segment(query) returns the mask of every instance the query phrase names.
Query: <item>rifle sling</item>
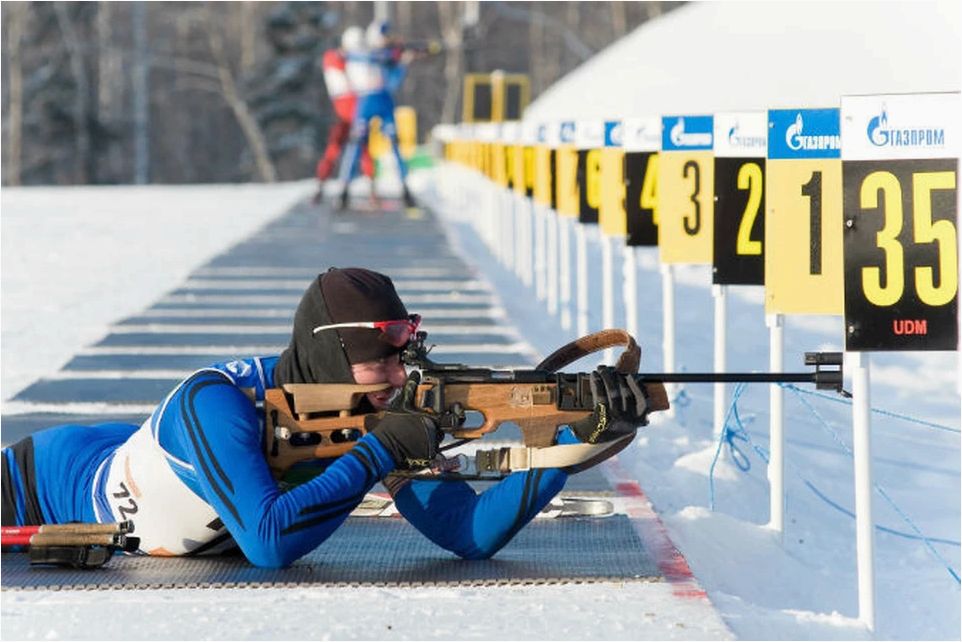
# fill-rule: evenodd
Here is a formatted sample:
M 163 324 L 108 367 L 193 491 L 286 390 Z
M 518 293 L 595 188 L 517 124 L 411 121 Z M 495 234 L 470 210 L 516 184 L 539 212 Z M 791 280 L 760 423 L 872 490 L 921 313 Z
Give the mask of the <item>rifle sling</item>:
M 631 442 L 635 435 L 634 431 L 612 441 L 595 444 L 573 444 L 542 447 L 505 447 L 494 449 L 477 451 L 475 455 L 475 465 L 479 473 L 509 473 L 534 469 L 559 468 L 570 474 L 582 471 L 614 455 L 623 449 Z

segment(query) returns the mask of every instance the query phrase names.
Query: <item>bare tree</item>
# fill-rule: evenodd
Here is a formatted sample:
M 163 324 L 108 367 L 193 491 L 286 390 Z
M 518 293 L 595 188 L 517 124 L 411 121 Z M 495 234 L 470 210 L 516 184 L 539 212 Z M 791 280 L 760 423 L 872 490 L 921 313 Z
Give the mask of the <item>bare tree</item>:
M 8 85 L 9 107 L 7 115 L 8 142 L 6 146 L 7 155 L 5 160 L 6 182 L 10 185 L 21 185 L 23 119 L 23 77 L 22 46 L 28 7 L 27 3 L 10 3 L 6 8 L 7 25 L 6 42 L 8 69 Z
M 243 133 L 253 155 L 260 180 L 271 182 L 277 181 L 277 173 L 268 151 L 268 146 L 260 127 L 238 89 L 234 74 L 226 57 L 223 39 L 218 29 L 217 17 L 209 6 L 207 16 L 207 32 L 209 46 L 215 63 L 223 97 L 232 111 Z
M 464 37 L 460 3 L 450 2 L 437 2 L 438 17 L 445 49 L 444 77 L 446 88 L 440 119 L 442 123 L 454 123 L 458 117 L 455 112 L 459 95 L 461 91 L 461 79 L 463 63 L 463 46 Z
M 625 2 L 621 0 L 614 0 L 610 2 L 612 25 L 615 39 L 618 39 L 626 35 L 628 23 Z
M 69 5 L 65 2 L 55 2 L 54 7 L 57 20 L 68 54 L 71 71 L 75 84 L 73 113 L 74 123 L 74 136 L 76 149 L 74 158 L 75 168 L 75 181 L 82 184 L 90 179 L 91 154 L 88 99 L 90 94 L 90 85 L 83 58 L 82 45 L 73 24 L 73 20 L 69 13 Z

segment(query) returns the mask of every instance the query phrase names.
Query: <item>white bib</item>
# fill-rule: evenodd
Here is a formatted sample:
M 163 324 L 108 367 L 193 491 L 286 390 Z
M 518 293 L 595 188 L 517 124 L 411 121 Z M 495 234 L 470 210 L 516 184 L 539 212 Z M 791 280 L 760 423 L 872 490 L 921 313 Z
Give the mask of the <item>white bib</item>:
M 226 532 L 213 507 L 196 495 L 175 473 L 168 455 L 153 438 L 149 418 L 126 442 L 117 449 L 108 469 L 105 495 L 113 516 L 99 516 L 102 521 L 114 521 L 133 520 L 135 528 L 133 535 L 140 538 L 140 551 L 152 555 L 170 556 L 187 554 Z M 229 540 L 209 552 L 216 552 L 233 545 L 233 541 Z M 94 487 L 104 471 L 99 469 Z

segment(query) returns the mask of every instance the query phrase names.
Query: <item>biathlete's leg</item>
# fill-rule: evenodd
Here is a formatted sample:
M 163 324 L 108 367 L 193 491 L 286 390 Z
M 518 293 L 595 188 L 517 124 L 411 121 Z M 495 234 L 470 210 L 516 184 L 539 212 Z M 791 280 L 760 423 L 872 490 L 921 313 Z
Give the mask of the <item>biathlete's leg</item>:
M 355 175 L 363 147 L 367 147 L 368 135 L 367 119 L 363 119 L 363 115 L 359 114 L 352 127 L 351 138 L 346 151 L 340 174 L 343 181 L 343 186 L 339 204 L 341 209 L 346 209 L 349 201 L 349 189 L 351 180 Z
M 323 156 L 318 162 L 316 169 L 316 176 L 319 182 L 318 189 L 313 199 L 314 204 L 319 203 L 323 196 L 324 184 L 331 176 L 345 144 L 349 137 L 351 128 L 351 121 L 338 120 L 330 127 L 328 141 Z
M 389 138 L 391 146 L 398 168 L 401 180 L 404 203 L 406 207 L 416 207 L 416 203 L 408 188 L 406 181 L 408 172 L 406 163 L 400 151 L 396 125 L 393 116 L 393 112 L 389 117 L 382 115 L 382 128 L 385 134 Z
M 323 156 L 319 161 L 317 165 L 316 175 L 319 181 L 323 182 L 329 179 L 333 172 L 334 168 L 351 133 L 351 121 L 337 120 L 334 125 L 330 128 L 327 144 Z

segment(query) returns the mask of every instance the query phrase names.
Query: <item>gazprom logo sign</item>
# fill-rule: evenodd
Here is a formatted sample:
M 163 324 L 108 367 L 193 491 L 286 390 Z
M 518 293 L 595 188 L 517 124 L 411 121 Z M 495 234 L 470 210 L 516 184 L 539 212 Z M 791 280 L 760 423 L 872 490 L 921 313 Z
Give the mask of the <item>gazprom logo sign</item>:
M 836 108 L 828 109 L 769 110 L 768 158 L 776 159 L 841 158 L 840 110 Z
M 876 147 L 907 147 L 940 148 L 945 146 L 945 132 L 944 128 L 916 126 L 900 123 L 894 127 L 890 125 L 888 111 L 883 102 L 878 114 L 869 120 L 866 133 L 869 142 Z
M 663 117 L 662 140 L 662 149 L 666 151 L 678 151 L 711 150 L 713 146 L 713 133 L 714 125 L 712 116 L 671 116 Z
M 604 147 L 619 147 L 623 144 L 624 132 L 622 121 L 618 120 L 613 121 L 605 121 L 604 130 Z
M 560 126 L 559 136 L 561 144 L 573 144 L 575 140 L 576 125 L 574 121 L 563 121 Z

